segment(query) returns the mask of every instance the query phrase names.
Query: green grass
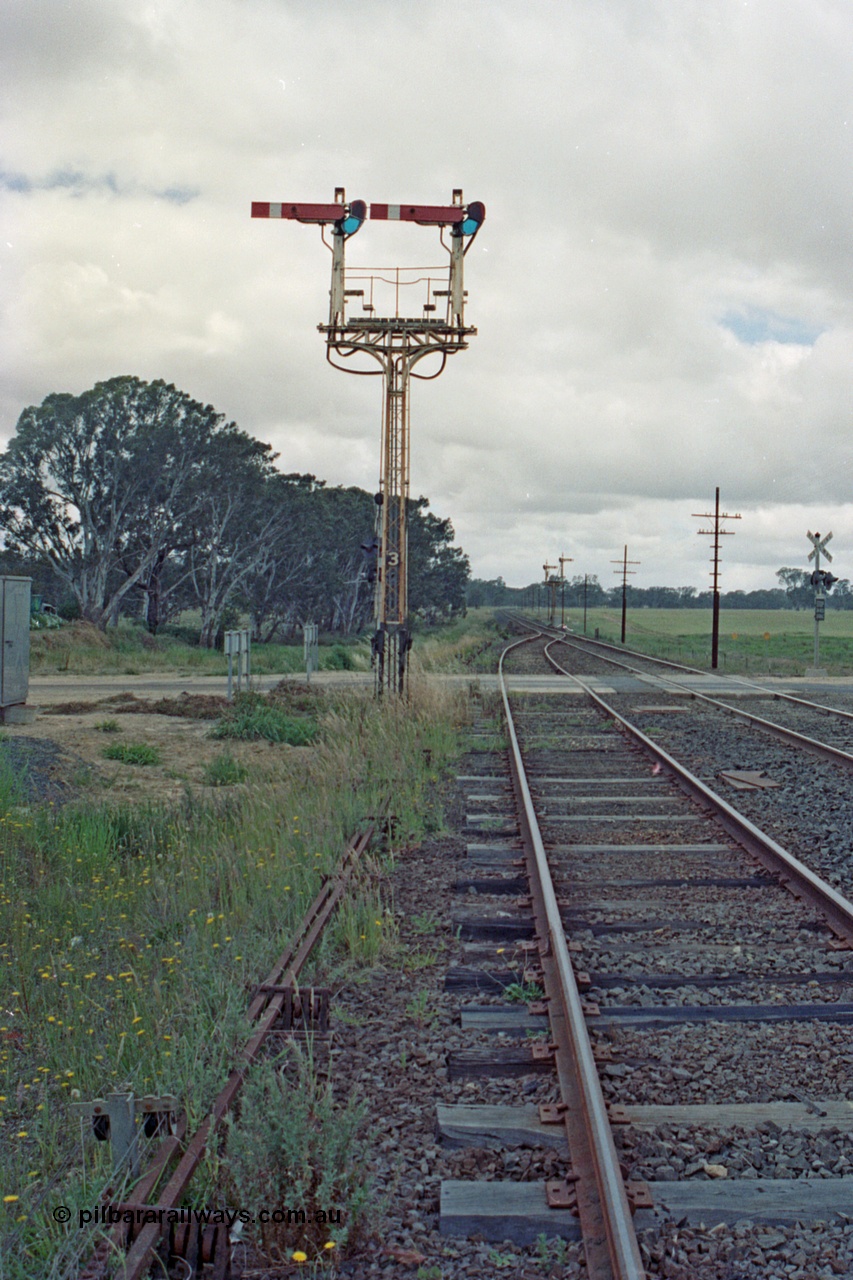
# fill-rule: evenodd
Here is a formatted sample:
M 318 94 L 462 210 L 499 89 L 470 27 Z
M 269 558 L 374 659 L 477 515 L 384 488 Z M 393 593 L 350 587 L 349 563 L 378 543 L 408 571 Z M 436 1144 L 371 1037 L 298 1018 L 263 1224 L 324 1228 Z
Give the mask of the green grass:
M 222 1203 L 304 1209 L 304 1219 L 256 1226 L 249 1231 L 271 1264 L 300 1250 L 308 1261 L 325 1260 L 357 1237 L 367 1216 L 370 1199 L 369 1155 L 363 1129 L 369 1104 L 351 1097 L 337 1104 L 330 1080 L 316 1073 L 311 1053 L 292 1043 L 278 1062 L 261 1062 L 250 1078 L 240 1100 L 240 1119 L 228 1118 Z
M 234 707 L 211 731 L 210 736 L 217 739 L 264 740 L 296 746 L 305 746 L 313 740 L 317 732 L 317 723 L 308 716 L 294 714 L 286 707 L 267 700 L 262 695 L 248 694 L 237 697 Z
M 233 757 L 230 752 L 224 751 L 204 766 L 203 777 L 205 785 L 216 787 L 232 786 L 245 781 L 249 772 L 247 768 Z
M 813 662 L 814 619 L 810 610 L 724 610 L 720 615 L 719 670 L 746 674 L 792 676 L 801 675 Z M 663 657 L 704 668 L 710 668 L 711 640 L 711 609 L 628 609 L 626 646 L 659 657 Z M 820 630 L 820 663 L 833 675 L 853 675 L 853 611 L 828 609 Z M 587 635 L 593 637 L 598 627 L 600 639 L 620 644 L 621 612 L 610 609 L 589 609 L 587 619 Z M 583 616 L 580 609 L 566 609 L 568 627 L 582 634 Z
M 503 627 L 497 623 L 492 609 L 468 610 L 466 617 L 440 628 L 416 634 L 412 654 L 412 670 L 425 672 L 472 673 L 494 670 L 502 644 Z
M 382 706 L 359 692 L 327 699 L 318 715 L 320 731 L 309 750 L 272 755 L 263 784 L 186 800 L 176 807 L 34 806 L 22 803 L 14 777 L 0 766 L 0 1213 L 4 1280 L 50 1274 L 64 1251 L 80 1247 L 79 1232 L 56 1225 L 49 1212 L 53 1205 L 90 1206 L 111 1179 L 108 1144 L 89 1143 L 81 1164 L 80 1122 L 69 1104 L 117 1090 L 176 1094 L 193 1127 L 204 1117 L 246 1038 L 247 992 L 266 974 L 354 830 L 393 793 L 395 821 L 389 854 L 422 837 L 429 793 L 457 747 L 456 721 L 466 712 L 461 698 L 429 688 L 404 705 L 390 699 Z M 339 964 L 342 946 L 354 961 L 369 963 L 394 937 L 393 920 L 376 901 L 375 860 L 366 859 L 364 884 L 352 896 L 358 906 L 325 937 L 312 969 Z
M 123 621 L 118 628 L 102 632 L 90 624 L 79 622 L 63 625 L 59 630 L 31 633 L 30 669 L 32 674 L 107 675 L 170 672 L 185 675 L 227 675 L 227 659 L 221 651 L 203 649 L 167 632 L 152 636 L 141 626 Z M 257 675 L 297 673 L 304 670 L 303 646 L 299 644 L 254 644 L 251 653 L 252 672 Z M 360 641 L 320 646 L 320 670 L 367 670 L 369 666 L 369 644 Z

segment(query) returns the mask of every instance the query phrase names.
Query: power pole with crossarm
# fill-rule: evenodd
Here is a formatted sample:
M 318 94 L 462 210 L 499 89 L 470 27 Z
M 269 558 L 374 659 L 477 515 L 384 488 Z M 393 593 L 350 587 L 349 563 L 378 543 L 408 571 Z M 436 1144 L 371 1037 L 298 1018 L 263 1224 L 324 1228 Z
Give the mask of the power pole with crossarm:
M 694 518 L 713 519 L 714 523 L 712 529 L 700 529 L 697 533 L 701 536 L 713 536 L 712 559 L 713 569 L 711 574 L 713 583 L 712 600 L 712 641 L 711 664 L 712 670 L 716 670 L 718 666 L 720 598 L 719 588 L 720 538 L 724 536 L 734 536 L 734 530 L 723 529 L 721 521 L 731 519 L 741 519 L 740 514 L 730 514 L 720 511 L 720 489 L 716 486 L 715 495 L 715 509 L 713 513 L 693 513 Z

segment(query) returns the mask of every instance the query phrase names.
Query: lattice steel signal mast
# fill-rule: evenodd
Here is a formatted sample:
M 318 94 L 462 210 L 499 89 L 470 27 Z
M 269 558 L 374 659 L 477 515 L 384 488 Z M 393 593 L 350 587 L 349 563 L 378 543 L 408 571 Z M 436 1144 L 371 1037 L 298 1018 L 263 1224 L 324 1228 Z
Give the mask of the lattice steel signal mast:
M 462 190 L 454 190 L 451 205 L 394 205 L 346 201 L 344 188 L 336 188 L 333 204 L 252 203 L 252 217 L 289 219 L 320 225 L 322 238 L 332 255 L 329 321 L 317 328 L 326 335 L 327 359 L 337 369 L 362 375 L 383 375 L 384 382 L 379 491 L 377 495 L 373 656 L 377 690 L 404 691 L 411 636 L 408 615 L 407 505 L 410 471 L 409 430 L 409 379 L 431 380 L 442 373 L 448 356 L 465 349 L 476 329 L 464 323 L 463 259 L 486 216 L 482 202 L 464 203 Z M 345 242 L 360 229 L 368 215 L 371 220 L 408 222 L 437 227 L 449 261 L 436 268 L 346 268 Z M 441 357 L 438 369 L 428 375 L 412 372 L 421 359 L 436 354 Z M 354 359 L 352 366 L 337 362 Z M 359 360 L 368 356 L 367 368 Z

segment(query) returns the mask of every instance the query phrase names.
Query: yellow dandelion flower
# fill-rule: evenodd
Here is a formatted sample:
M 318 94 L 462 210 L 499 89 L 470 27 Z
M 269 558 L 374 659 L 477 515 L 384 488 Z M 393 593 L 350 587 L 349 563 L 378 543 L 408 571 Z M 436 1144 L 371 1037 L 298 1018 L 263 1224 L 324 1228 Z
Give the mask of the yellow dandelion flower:
M 323 1248 L 326 1250 L 332 1250 L 336 1248 L 336 1241 L 330 1240 L 324 1244 Z
M 307 1261 L 307 1254 L 300 1250 L 298 1250 L 293 1252 L 291 1256 L 293 1261 L 300 1263 Z
M 3 1197 L 3 1203 L 8 1204 L 18 1202 L 20 1196 L 14 1195 L 8 1195 Z

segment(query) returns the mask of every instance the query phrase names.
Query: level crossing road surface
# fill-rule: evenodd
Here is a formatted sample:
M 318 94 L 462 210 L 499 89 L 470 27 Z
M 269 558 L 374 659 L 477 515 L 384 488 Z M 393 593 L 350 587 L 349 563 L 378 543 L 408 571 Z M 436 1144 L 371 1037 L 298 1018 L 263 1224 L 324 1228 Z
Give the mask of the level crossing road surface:
M 227 676 L 182 675 L 160 672 L 134 675 L 36 675 L 30 677 L 28 703 L 36 707 L 54 705 L 70 701 L 93 701 L 128 692 L 138 697 L 156 699 L 182 693 L 225 695 L 227 691 Z M 833 689 L 845 692 L 853 691 L 853 677 L 834 677 L 802 679 L 771 677 L 753 678 L 753 683 L 765 687 L 768 693 L 781 692 L 810 697 L 821 693 L 824 697 Z M 678 674 L 678 681 L 686 689 L 732 697 L 754 696 L 754 690 L 724 676 Z M 511 692 L 579 694 L 578 687 L 562 675 L 508 675 Z M 584 677 L 596 692 L 628 692 L 658 685 L 652 674 Z M 373 672 L 321 671 L 312 675 L 311 680 L 318 688 L 373 688 Z M 487 673 L 429 674 L 423 677 L 426 681 L 465 687 L 476 684 L 483 690 L 497 689 L 497 676 Z M 251 689 L 265 693 L 283 681 L 305 682 L 305 673 L 252 675 Z

